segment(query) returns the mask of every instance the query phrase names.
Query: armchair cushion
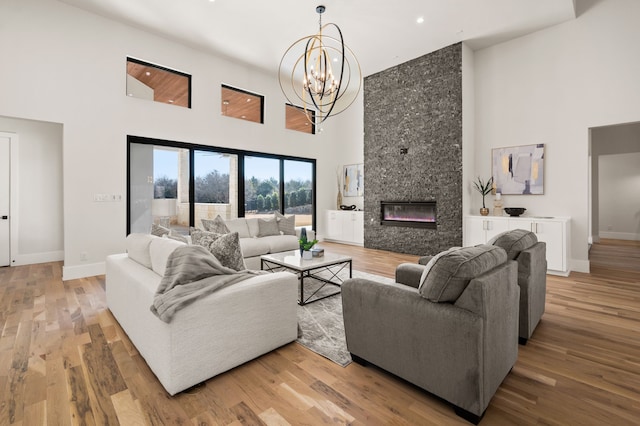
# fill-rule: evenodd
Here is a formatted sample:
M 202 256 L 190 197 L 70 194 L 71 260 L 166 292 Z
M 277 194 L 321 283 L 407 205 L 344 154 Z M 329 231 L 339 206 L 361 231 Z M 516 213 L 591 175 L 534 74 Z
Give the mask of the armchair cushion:
M 421 296 L 433 302 L 445 302 L 454 303 L 464 291 L 471 280 L 507 261 L 507 254 L 501 247 L 486 245 L 479 245 L 474 247 L 452 248 L 433 257 L 426 266 L 421 278 L 420 285 L 418 289 Z
M 487 244 L 502 247 L 506 252 L 509 260 L 515 260 L 521 252 L 535 245 L 539 241 L 533 232 L 521 229 L 516 229 L 501 233 L 490 240 Z

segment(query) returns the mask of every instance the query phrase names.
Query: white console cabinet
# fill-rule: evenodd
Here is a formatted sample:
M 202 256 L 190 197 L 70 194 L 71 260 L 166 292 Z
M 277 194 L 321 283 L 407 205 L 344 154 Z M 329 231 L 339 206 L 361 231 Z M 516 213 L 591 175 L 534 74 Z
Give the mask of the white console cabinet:
M 325 239 L 338 242 L 362 246 L 364 243 L 364 212 L 360 211 L 327 210 L 327 231 Z
M 546 242 L 546 248 L 548 272 L 552 274 L 569 275 L 570 243 L 570 218 L 566 217 L 509 217 L 487 216 L 466 216 L 464 226 L 464 245 L 468 246 L 486 243 L 494 236 L 507 230 L 518 229 L 524 229 L 535 233 L 539 241 Z
M 465 218 L 464 237 L 464 246 L 473 246 L 479 244 L 484 244 L 496 235 L 508 230 L 508 222 L 499 217 L 483 216 L 469 216 Z

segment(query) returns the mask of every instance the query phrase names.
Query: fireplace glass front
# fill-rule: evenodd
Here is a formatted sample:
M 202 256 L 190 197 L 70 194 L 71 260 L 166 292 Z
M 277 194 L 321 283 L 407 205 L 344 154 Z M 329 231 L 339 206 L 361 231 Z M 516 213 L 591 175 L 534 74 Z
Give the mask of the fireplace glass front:
M 436 201 L 412 202 L 389 202 L 383 201 L 381 204 L 381 224 L 387 226 L 421 227 L 434 229 L 437 227 L 436 218 Z

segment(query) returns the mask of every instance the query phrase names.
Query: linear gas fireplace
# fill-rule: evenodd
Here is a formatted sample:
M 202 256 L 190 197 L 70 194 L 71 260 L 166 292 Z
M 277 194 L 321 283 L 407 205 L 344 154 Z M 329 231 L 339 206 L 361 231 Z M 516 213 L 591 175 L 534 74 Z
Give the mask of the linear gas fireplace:
M 418 227 L 436 229 L 437 225 L 436 218 L 436 201 L 412 202 L 395 202 L 381 201 L 381 225 L 391 226 L 414 227 Z

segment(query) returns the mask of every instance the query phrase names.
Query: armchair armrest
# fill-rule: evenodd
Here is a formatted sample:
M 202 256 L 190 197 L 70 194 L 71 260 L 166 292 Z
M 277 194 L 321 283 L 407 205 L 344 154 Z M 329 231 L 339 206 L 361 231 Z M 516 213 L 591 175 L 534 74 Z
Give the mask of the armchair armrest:
M 406 285 L 417 289 L 419 287 L 421 276 L 426 266 L 418 264 L 410 263 L 404 263 L 397 266 L 395 273 L 395 282 Z

